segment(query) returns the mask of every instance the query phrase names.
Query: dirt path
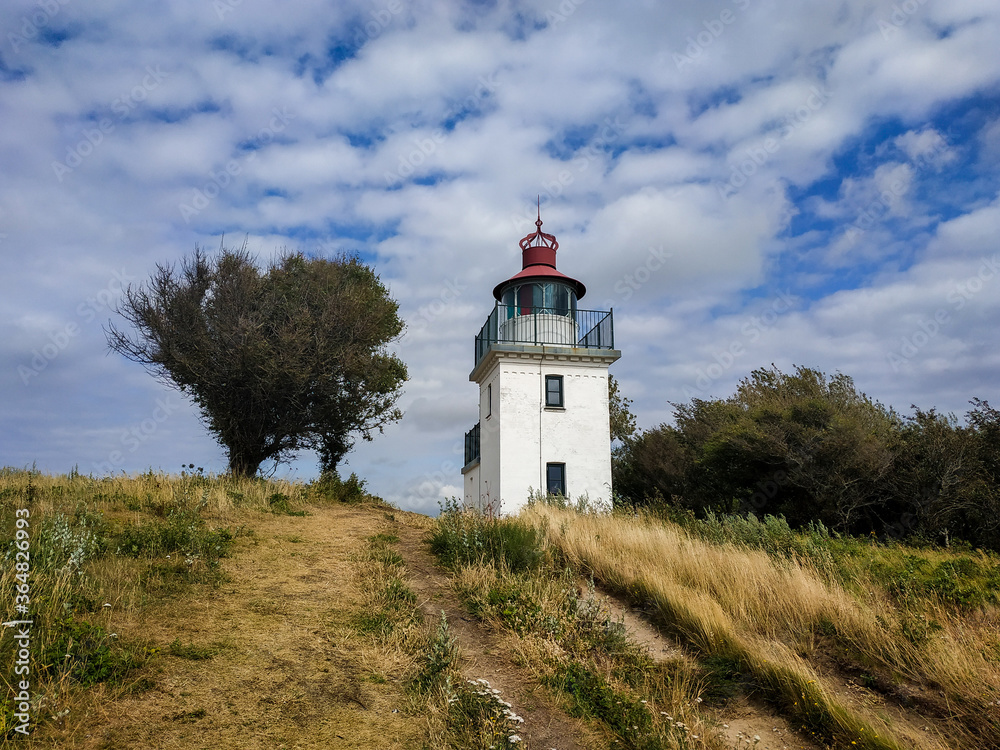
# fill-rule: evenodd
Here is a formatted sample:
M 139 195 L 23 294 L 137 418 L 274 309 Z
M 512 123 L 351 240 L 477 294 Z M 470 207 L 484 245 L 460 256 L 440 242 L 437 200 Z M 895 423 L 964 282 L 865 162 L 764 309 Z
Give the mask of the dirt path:
M 425 530 L 401 524 L 396 531 L 400 539 L 397 549 L 404 559 L 410 575 L 409 582 L 428 623 L 437 622 L 443 609 L 464 660 L 462 671 L 467 679 L 487 679 L 492 687 L 501 691 L 503 699 L 511 703 L 514 711 L 524 719 L 523 729 L 519 733 L 533 750 L 584 750 L 606 746 L 606 742 L 583 722 L 568 716 L 553 705 L 549 697 L 529 672 L 513 662 L 501 636 L 490 631 L 467 614 L 454 590 L 445 571 L 438 566 L 423 541 Z
M 68 717 L 65 728 L 51 727 L 34 741 L 37 747 L 84 748 L 161 748 L 165 750 L 236 748 L 247 750 L 354 748 L 420 748 L 426 723 L 406 713 L 406 697 L 396 675 L 375 674 L 382 666 L 371 662 L 362 639 L 345 626 L 342 614 L 358 598 L 357 582 L 352 579 L 351 557 L 366 546 L 366 538 L 385 527 L 385 514 L 377 509 L 342 507 L 311 508 L 309 517 L 259 515 L 250 521 L 255 537 L 240 543 L 234 555 L 223 562 L 231 580 L 218 589 L 157 603 L 136 626 L 166 654 L 171 641 L 214 648 L 217 652 L 211 659 L 193 660 L 164 655 L 158 659 L 160 673 L 148 676 L 154 687 L 131 696 L 102 704 L 99 690 L 85 710 L 87 715 Z
M 448 575 L 435 561 L 423 541 L 424 529 L 401 524 L 396 532 L 400 538 L 398 549 L 410 572 L 410 583 L 428 622 L 436 622 L 443 610 L 466 659 L 462 672 L 470 679 L 485 678 L 503 694 L 525 720 L 523 734 L 533 748 L 568 750 L 572 748 L 603 747 L 602 739 L 580 721 L 569 717 L 555 706 L 530 674 L 512 662 L 505 650 L 502 639 L 469 616 L 452 588 Z M 752 747 L 756 750 L 824 750 L 824 746 L 803 737 L 785 719 L 762 702 L 743 698 L 732 702 L 716 713 L 720 731 L 733 747 Z M 623 622 L 631 640 L 647 648 L 654 660 L 691 659 L 675 641 L 661 633 L 640 610 L 598 587 L 596 593 L 606 604 L 612 618 Z M 761 739 L 754 745 L 754 736 Z
M 756 750 L 824 750 L 824 746 L 818 744 L 803 736 L 782 716 L 774 711 L 764 702 L 743 697 L 729 702 L 725 707 L 715 712 L 719 730 L 732 746 L 737 748 L 751 746 Z M 631 640 L 646 647 L 654 660 L 691 659 L 684 649 L 668 636 L 663 635 L 640 609 L 632 606 L 628 601 L 597 586 L 596 592 L 600 599 L 604 600 L 613 618 L 622 621 Z M 754 746 L 754 737 L 759 737 L 760 741 Z

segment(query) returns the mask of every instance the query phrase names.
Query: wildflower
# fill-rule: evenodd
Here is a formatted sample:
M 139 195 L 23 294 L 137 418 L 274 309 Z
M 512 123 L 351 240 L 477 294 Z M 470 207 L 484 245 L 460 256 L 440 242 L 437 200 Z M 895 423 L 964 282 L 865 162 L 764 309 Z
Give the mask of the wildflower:
M 522 738 L 517 734 L 513 734 L 508 737 L 508 743 L 515 744 L 521 742 Z

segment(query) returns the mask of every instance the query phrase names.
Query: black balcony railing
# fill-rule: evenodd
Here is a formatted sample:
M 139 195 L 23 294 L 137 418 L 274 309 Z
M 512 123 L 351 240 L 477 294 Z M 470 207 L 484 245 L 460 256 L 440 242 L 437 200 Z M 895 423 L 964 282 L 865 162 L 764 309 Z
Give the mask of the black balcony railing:
M 480 457 L 480 423 L 477 423 L 472 429 L 465 434 L 465 465 L 468 465 Z
M 513 306 L 497 303 L 475 340 L 475 366 L 479 363 L 493 345 L 505 343 L 518 344 L 541 344 L 606 349 L 614 349 L 613 311 L 569 310 Z

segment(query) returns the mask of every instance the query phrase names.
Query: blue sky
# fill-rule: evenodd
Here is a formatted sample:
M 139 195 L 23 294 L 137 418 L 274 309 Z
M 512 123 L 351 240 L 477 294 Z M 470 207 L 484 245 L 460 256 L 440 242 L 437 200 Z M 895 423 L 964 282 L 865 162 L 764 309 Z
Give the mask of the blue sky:
M 106 349 L 103 328 L 124 285 L 145 281 L 158 262 L 176 261 L 194 249 L 244 241 L 263 260 L 288 247 L 319 256 L 354 251 L 374 265 L 400 304 L 409 332 L 396 348 L 412 374 L 401 402 L 407 416 L 373 443 L 358 445 L 346 468 L 367 478 L 371 489 L 404 508 L 427 511 L 460 489 L 461 438 L 477 419 L 476 387 L 468 381 L 474 336 L 490 311 L 492 286 L 520 270 L 517 241 L 531 229 L 538 195 L 546 230 L 559 237 L 559 269 L 587 284 L 584 309 L 613 309 L 621 360 L 612 367 L 644 428 L 672 419 L 671 402 L 728 395 L 754 367 L 804 365 L 851 375 L 861 390 L 906 414 L 912 404 L 963 415 L 972 396 L 1000 402 L 1000 6 L 988 0 L 806 3 L 723 0 L 715 2 L 307 2 L 288 4 L 235 0 L 147 3 L 4 2 L 0 17 L 0 338 L 0 464 L 63 472 L 179 471 L 183 463 L 221 472 L 226 460 L 185 398 Z M 306 454 L 289 469 L 294 477 L 311 478 L 315 458 Z

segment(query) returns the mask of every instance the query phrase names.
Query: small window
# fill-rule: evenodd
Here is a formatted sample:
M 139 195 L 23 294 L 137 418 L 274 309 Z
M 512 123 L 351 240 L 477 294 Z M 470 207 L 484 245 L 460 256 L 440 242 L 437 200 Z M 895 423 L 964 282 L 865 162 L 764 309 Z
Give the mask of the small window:
M 492 413 L 492 385 L 491 383 L 487 387 L 486 401 L 487 399 L 486 407 L 486 418 L 490 417 Z
M 548 463 L 546 466 L 546 475 L 547 493 L 551 495 L 556 495 L 567 496 L 566 488 L 565 463 Z
M 547 375 L 545 378 L 545 405 L 548 407 L 564 407 L 563 390 L 563 376 L 557 375 Z

